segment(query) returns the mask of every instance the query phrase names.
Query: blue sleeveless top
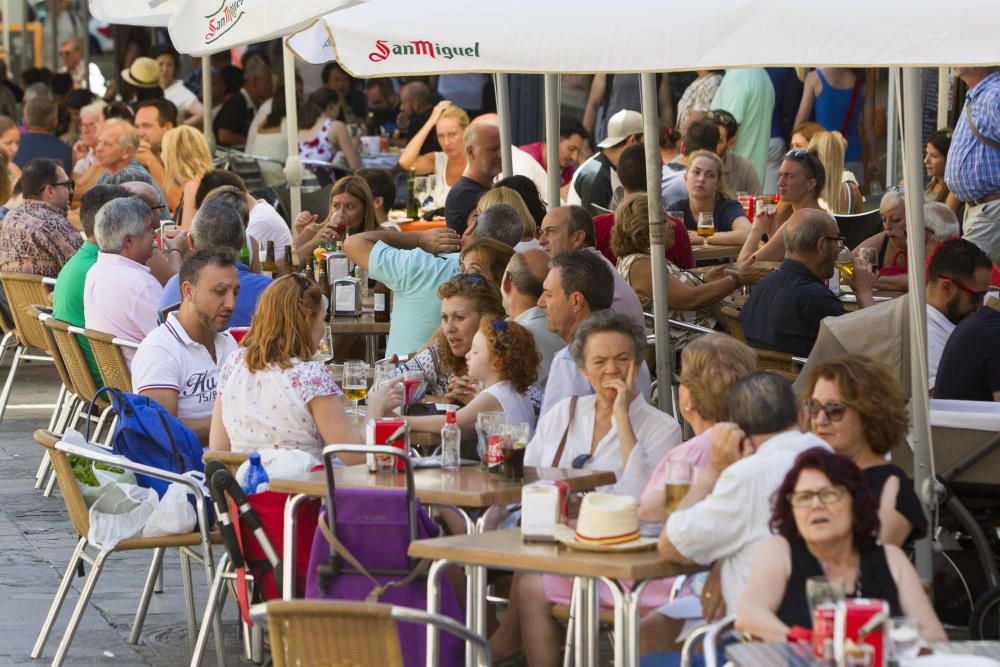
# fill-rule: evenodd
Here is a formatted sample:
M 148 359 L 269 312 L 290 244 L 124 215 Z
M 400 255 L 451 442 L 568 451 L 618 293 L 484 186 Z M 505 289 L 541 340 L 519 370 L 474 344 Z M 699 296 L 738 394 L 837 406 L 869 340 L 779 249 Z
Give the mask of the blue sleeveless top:
M 835 88 L 827 81 L 820 68 L 816 68 L 816 72 L 823 86 L 821 93 L 815 99 L 815 121 L 830 131 L 841 131 L 848 111 L 854 87 L 846 89 Z M 858 127 L 859 120 L 862 114 L 864 98 L 863 92 L 859 91 L 851 121 L 845 136 L 848 145 L 844 162 L 860 162 L 862 158 L 861 142 Z

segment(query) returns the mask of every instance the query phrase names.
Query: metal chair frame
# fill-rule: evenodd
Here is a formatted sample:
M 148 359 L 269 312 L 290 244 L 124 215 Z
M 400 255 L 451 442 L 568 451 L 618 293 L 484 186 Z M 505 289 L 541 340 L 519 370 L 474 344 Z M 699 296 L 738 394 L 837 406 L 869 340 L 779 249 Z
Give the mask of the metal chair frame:
M 7 376 L 0 394 L 0 423 L 8 409 L 28 409 L 53 408 L 54 414 L 60 410 L 60 401 L 64 398 L 62 388 L 57 403 L 51 405 L 25 404 L 10 405 L 9 401 L 17 371 L 22 361 L 32 361 L 53 362 L 52 357 L 46 354 L 31 353 L 31 350 L 45 351 L 46 347 L 40 324 L 26 309 L 30 305 L 48 306 L 51 288 L 55 283 L 55 279 L 31 274 L 1 272 L 0 279 L 11 309 L 13 324 L 0 341 L 0 360 L 4 356 L 12 341 L 17 343 Z M 34 296 L 22 298 L 23 292 L 33 292 Z M 9 322 L 3 322 L 4 327 L 12 324 Z M 35 300 L 39 303 L 27 303 Z

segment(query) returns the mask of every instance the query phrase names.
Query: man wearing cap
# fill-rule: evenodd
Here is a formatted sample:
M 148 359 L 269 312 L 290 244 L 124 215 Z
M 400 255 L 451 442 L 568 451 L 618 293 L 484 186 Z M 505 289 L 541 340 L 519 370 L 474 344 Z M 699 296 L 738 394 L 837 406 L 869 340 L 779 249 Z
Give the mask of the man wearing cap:
M 622 110 L 612 116 L 608 123 L 608 136 L 597 145 L 601 150 L 586 161 L 575 173 L 570 185 L 567 200 L 568 205 L 581 205 L 593 215 L 601 214 L 610 210 L 615 189 L 620 186 L 616 173 L 617 164 L 622 151 L 628 146 L 642 141 L 642 116 L 638 112 L 630 110 Z

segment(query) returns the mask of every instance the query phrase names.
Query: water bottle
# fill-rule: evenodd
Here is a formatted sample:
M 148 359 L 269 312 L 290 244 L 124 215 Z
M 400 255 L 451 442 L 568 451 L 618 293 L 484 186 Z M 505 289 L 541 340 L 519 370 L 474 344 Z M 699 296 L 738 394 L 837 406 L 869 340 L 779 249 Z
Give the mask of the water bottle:
M 242 488 L 244 494 L 248 496 L 260 492 L 267 491 L 269 487 L 269 478 L 267 473 L 262 464 L 259 452 L 254 451 L 250 453 L 249 458 L 250 465 L 245 478 Z
M 446 417 L 446 422 L 441 431 L 441 466 L 443 471 L 448 472 L 456 472 L 460 466 L 460 448 L 461 434 L 460 429 L 457 424 L 457 418 L 455 409 L 449 407 Z

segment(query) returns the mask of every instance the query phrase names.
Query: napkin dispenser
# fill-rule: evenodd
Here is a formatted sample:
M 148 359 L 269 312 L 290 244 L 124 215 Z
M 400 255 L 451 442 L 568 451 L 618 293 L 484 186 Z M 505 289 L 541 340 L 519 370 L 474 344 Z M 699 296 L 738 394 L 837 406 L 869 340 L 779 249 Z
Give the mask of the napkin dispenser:
M 361 294 L 360 283 L 357 279 L 348 277 L 338 279 L 333 282 L 334 306 L 334 317 L 356 317 L 360 315 L 362 311 L 361 302 Z
M 326 254 L 328 280 L 332 283 L 337 280 L 344 278 L 350 277 L 353 269 L 351 261 L 345 253 L 339 250 L 332 252 Z
M 525 484 L 522 488 L 521 503 L 522 507 L 521 520 L 522 541 L 555 542 L 555 527 L 559 523 L 561 511 L 561 491 L 558 486 L 550 482 L 541 481 Z

